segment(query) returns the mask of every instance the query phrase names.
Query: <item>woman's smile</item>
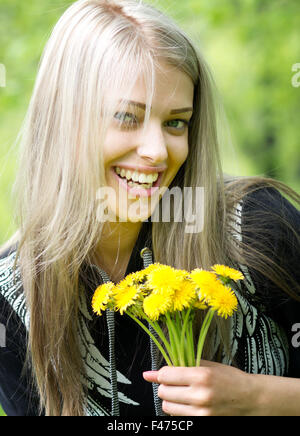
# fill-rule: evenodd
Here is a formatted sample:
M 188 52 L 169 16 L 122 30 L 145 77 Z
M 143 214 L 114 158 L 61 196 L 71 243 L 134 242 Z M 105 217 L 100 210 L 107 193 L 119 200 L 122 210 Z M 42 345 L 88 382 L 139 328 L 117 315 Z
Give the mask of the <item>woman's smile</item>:
M 120 186 L 124 187 L 131 196 L 146 197 L 153 195 L 153 193 L 157 191 L 161 183 L 164 173 L 166 169 L 155 169 L 149 170 L 143 169 L 143 171 L 137 169 L 133 170 L 123 166 L 119 166 L 111 168 L 117 178 L 120 184 Z

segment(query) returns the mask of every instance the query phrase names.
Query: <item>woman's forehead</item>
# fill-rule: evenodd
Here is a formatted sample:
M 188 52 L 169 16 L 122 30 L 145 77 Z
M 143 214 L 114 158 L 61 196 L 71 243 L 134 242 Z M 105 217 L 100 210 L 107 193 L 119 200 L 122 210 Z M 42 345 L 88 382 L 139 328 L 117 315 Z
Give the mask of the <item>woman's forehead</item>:
M 147 82 L 147 78 L 142 74 L 138 77 L 134 84 L 131 84 L 130 89 L 119 93 L 116 97 L 116 103 L 119 105 L 130 106 L 145 111 L 147 106 L 153 110 L 157 107 L 169 109 L 174 113 L 180 113 L 192 110 L 193 106 L 194 86 L 192 80 L 188 75 L 176 68 L 167 67 L 169 68 L 164 70 L 156 69 L 154 80 L 154 89 L 151 88 L 152 84 Z

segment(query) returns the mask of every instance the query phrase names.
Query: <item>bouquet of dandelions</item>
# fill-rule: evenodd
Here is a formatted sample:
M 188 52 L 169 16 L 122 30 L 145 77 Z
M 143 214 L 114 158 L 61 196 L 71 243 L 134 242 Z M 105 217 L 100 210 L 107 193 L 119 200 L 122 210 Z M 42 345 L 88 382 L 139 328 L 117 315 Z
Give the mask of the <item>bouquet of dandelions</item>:
M 116 285 L 110 281 L 98 287 L 93 296 L 92 303 L 93 311 L 100 316 L 107 309 L 119 311 L 121 315 L 125 313 L 129 316 L 146 331 L 158 348 L 169 366 L 199 366 L 206 337 L 214 314 L 224 318 L 231 316 L 237 310 L 238 302 L 232 287 L 236 281 L 245 279 L 239 271 L 223 265 L 214 265 L 210 271 L 196 269 L 191 272 L 176 269 L 159 263 L 155 263 L 142 270 L 128 275 Z M 202 310 L 206 312 L 199 335 L 196 350 L 193 335 L 193 321 L 196 310 Z M 160 341 L 151 332 L 147 326 L 147 322 L 152 327 Z M 164 322 L 166 329 L 161 328 Z

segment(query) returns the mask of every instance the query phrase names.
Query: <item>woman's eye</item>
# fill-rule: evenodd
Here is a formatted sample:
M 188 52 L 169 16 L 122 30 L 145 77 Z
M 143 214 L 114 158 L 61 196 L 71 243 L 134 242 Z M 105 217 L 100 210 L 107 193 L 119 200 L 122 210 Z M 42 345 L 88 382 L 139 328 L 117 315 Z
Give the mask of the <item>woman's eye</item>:
M 135 115 L 132 114 L 127 112 L 117 112 L 114 116 L 122 125 L 129 126 L 133 126 L 139 123 Z
M 169 127 L 180 131 L 184 130 L 189 126 L 189 122 L 187 120 L 175 119 L 176 120 L 171 120 L 166 123 L 167 127 Z

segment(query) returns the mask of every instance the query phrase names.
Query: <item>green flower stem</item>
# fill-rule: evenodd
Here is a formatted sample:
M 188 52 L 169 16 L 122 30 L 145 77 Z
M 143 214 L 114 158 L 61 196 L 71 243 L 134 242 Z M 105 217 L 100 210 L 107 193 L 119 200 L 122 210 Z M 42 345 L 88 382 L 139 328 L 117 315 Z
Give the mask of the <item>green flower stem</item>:
M 184 347 L 181 346 L 180 337 L 181 337 L 182 325 L 183 321 L 181 316 L 181 312 L 177 311 L 176 311 L 171 318 L 172 319 L 174 319 L 174 325 L 176 332 L 177 337 L 179 342 L 179 361 L 181 366 L 185 366 L 185 351 Z
M 182 348 L 184 343 L 185 337 L 185 336 L 188 324 L 189 318 L 190 312 L 191 314 L 192 307 L 190 307 L 186 312 L 184 315 L 183 319 L 183 323 L 181 331 L 181 337 L 180 339 L 181 345 Z
M 172 366 L 172 363 L 167 354 L 161 345 L 147 327 L 138 319 L 133 315 L 127 312 L 126 312 L 133 320 L 139 324 L 142 328 L 151 338 L 158 348 L 162 354 L 168 366 Z
M 193 323 L 194 322 L 190 321 L 188 326 L 189 332 L 188 330 L 189 352 L 189 366 L 196 366 L 196 361 L 194 345 L 193 327 Z
M 172 350 L 172 357 L 173 355 L 172 361 L 174 366 L 179 366 L 179 352 L 177 349 L 176 342 L 174 336 L 174 332 L 170 325 L 168 320 L 166 320 L 166 324 L 168 331 L 170 341 L 170 345 Z M 170 321 L 171 323 L 173 322 L 171 321 Z
M 183 324 L 181 328 L 180 339 L 180 347 L 181 349 L 184 353 L 186 357 L 185 360 L 185 365 L 191 366 L 190 361 L 191 363 L 190 353 L 191 355 L 190 345 L 190 341 L 189 334 L 190 334 L 188 326 L 189 324 L 190 315 L 192 308 L 191 306 L 185 313 L 183 317 Z
M 171 318 L 169 312 L 165 314 L 170 337 L 172 336 L 174 344 L 177 354 L 177 362 L 180 366 L 184 366 L 184 359 L 181 352 L 180 343 L 180 337 L 179 339 L 180 332 L 177 331 L 176 326 L 176 321 L 172 319 Z
M 172 348 L 170 344 L 167 340 L 165 335 L 160 326 L 158 322 L 152 321 L 151 320 L 148 316 L 144 314 L 144 317 L 156 332 L 164 344 L 171 360 L 174 361 L 174 357 Z
M 177 332 L 180 332 L 182 327 L 182 324 L 181 313 L 177 311 L 175 312 L 176 328 Z
M 208 313 L 207 313 L 203 323 L 202 326 L 199 336 L 198 344 L 197 347 L 197 351 L 196 366 L 200 366 L 201 359 L 205 340 L 209 328 L 215 312 L 213 309 L 209 309 Z

